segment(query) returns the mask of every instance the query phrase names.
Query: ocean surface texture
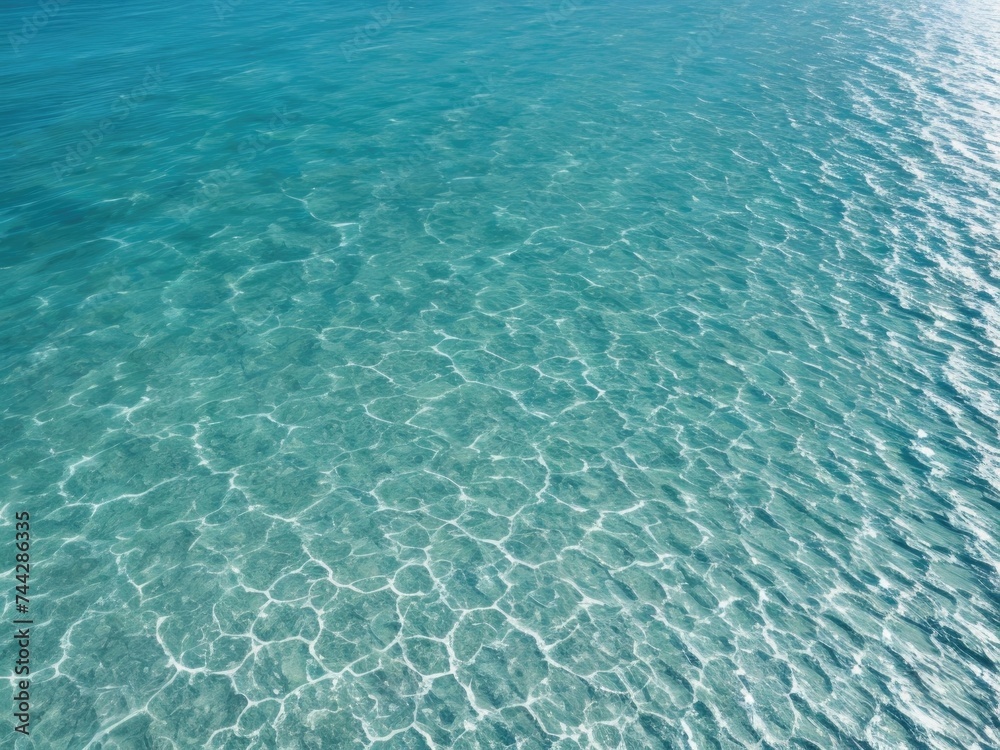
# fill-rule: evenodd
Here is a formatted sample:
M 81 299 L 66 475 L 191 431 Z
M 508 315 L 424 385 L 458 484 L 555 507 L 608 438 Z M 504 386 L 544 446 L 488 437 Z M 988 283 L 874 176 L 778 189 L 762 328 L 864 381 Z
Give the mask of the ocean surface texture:
M 13 627 L 15 513 L 31 512 L 31 736 L 15 735 L 7 697 L 0 746 L 28 750 L 348 749 L 937 748 L 984 750 L 1000 746 L 1000 52 L 1000 7 L 992 0 L 735 0 L 507 1 L 19 0 L 0 11 L 0 448 L 4 633 Z M 11 677 L 17 644 L 4 638 L 0 674 Z

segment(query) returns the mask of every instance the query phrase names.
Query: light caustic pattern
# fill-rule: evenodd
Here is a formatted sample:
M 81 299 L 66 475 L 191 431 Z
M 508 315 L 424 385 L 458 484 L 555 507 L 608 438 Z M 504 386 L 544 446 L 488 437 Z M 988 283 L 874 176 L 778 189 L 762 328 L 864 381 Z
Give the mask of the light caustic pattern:
M 2 156 L 15 178 L 2 209 L 2 520 L 10 531 L 16 509 L 32 510 L 37 717 L 25 748 L 296 748 L 997 747 L 998 545 L 1000 67 L 997 11 L 986 4 L 772 3 L 734 14 L 726 4 L 576 3 L 571 14 L 543 4 L 406 6 L 348 61 L 337 51 L 372 8 L 333 11 L 316 1 L 265 8 L 247 0 L 218 20 L 207 3 L 97 22 L 94 7 L 72 6 L 20 51 L 24 71 L 54 66 L 53 81 L 76 105 L 54 115 L 27 77 L 10 79 L 7 125 L 18 147 Z M 79 167 L 54 184 L 50 163 L 156 62 L 165 79 Z M 85 28 L 91 45 L 127 45 L 134 67 L 71 66 L 58 53 Z

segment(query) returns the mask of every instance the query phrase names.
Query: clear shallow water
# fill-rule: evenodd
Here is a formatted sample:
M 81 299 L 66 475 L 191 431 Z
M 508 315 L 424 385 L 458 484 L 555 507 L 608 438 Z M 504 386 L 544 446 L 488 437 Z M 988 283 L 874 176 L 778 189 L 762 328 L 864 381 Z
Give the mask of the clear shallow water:
M 1000 278 L 1000 18 L 991 3 L 585 3 L 237 3 L 181 2 L 118 6 L 79 0 L 60 6 L 31 39 L 3 50 L 0 336 L 1 517 L 9 533 L 18 509 L 33 517 L 33 736 L 17 748 L 294 748 L 997 747 L 997 724 Z M 3 32 L 19 33 L 28 4 L 0 12 Z

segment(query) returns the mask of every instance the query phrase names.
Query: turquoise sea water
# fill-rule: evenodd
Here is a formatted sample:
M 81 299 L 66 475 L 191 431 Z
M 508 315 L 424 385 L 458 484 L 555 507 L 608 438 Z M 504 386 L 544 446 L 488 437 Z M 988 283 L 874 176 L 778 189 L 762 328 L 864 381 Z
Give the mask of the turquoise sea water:
M 1 747 L 106 750 L 216 748 L 989 748 L 999 746 L 1000 572 L 1000 10 L 989 0 L 498 2 L 124 1 L 5 5 L 0 75 L 0 511 L 7 624 L 14 618 L 14 513 L 31 511 L 32 736 L 0 727 Z M 11 675 L 15 651 L 7 638 L 0 673 Z

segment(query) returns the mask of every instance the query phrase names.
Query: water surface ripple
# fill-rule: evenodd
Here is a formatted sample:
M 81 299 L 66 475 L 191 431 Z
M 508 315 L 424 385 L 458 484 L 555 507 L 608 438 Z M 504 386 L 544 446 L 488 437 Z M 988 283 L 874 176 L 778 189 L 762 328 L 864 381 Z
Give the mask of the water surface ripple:
M 0 253 L 0 518 L 8 538 L 17 510 L 31 510 L 34 533 L 33 733 L 10 747 L 104 750 L 215 748 L 980 748 L 999 747 L 1000 390 L 1000 13 L 990 0 L 551 2 L 109 2 L 55 0 L 48 15 L 24 1 L 0 10 L 0 31 L 18 36 L 2 51 Z M 42 18 L 28 39 L 21 18 Z

